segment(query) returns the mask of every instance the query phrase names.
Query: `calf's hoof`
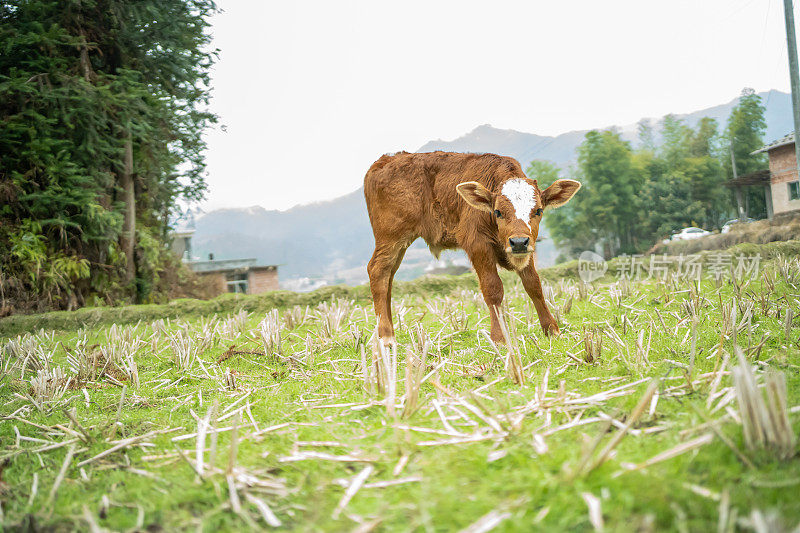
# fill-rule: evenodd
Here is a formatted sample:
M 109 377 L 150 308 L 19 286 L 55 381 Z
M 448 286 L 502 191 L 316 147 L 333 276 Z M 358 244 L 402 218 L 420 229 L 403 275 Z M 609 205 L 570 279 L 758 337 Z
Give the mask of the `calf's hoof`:
M 558 323 L 553 322 L 548 325 L 542 327 L 546 336 L 556 336 L 560 335 L 560 330 L 557 324 Z
M 500 331 L 498 327 L 498 331 L 491 331 L 490 336 L 491 340 L 496 344 L 504 344 L 506 343 L 505 338 L 501 331 Z
M 392 346 L 396 347 L 397 345 L 394 335 L 390 335 L 392 336 L 383 336 L 379 337 L 379 339 L 383 346 L 387 348 L 391 348 Z

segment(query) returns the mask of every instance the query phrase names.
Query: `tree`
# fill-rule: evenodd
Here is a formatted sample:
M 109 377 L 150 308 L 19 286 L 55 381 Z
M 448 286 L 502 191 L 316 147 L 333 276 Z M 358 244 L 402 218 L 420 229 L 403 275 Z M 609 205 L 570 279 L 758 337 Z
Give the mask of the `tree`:
M 0 262 L 2 295 L 16 294 L 17 306 L 23 300 L 38 301 L 40 306 L 73 306 L 93 297 L 109 302 L 126 295 L 146 300 L 167 257 L 165 244 L 169 213 L 179 198 L 200 199 L 205 189 L 202 130 L 216 118 L 207 111 L 209 71 L 215 52 L 209 50 L 208 24 L 205 17 L 216 8 L 212 0 L 85 0 L 81 1 L 13 0 L 0 4 L 0 91 L 4 95 L 0 103 L 0 200 Z
M 526 173 L 529 178 L 536 180 L 540 190 L 543 190 L 550 186 L 555 181 L 560 178 L 560 170 L 558 166 L 551 162 L 546 160 L 532 160 L 526 170 Z
M 719 157 L 720 152 L 718 127 L 715 119 L 704 117 L 700 121 L 689 142 L 689 156 L 686 161 L 686 175 L 691 184 L 691 199 L 698 201 L 705 207 L 706 215 L 703 225 L 708 229 L 721 226 L 725 220 L 729 217 L 733 207 L 730 201 L 730 193 L 724 186 L 724 176 Z
M 672 114 L 661 121 L 660 142 L 656 144 L 654 134 L 648 123 L 642 122 L 639 127 L 641 147 L 634 151 L 615 131 L 589 132 L 578 150 L 578 166 L 573 177 L 583 183 L 583 188 L 567 205 L 549 214 L 545 221 L 555 242 L 568 257 L 601 244 L 607 257 L 620 252 L 642 252 L 650 248 L 654 242 L 687 225 L 716 227 L 730 210 L 729 196 L 722 185 L 723 175 L 718 156 L 718 137 L 716 121 L 704 117 L 694 130 Z M 559 170 L 549 162 L 533 161 L 527 171 L 529 176 L 539 178 L 541 188 L 558 178 Z
M 738 104 L 732 111 L 728 119 L 725 135 L 725 143 L 728 149 L 726 154 L 721 157 L 724 175 L 733 179 L 731 156 L 732 152 L 736 163 L 737 176 L 742 176 L 766 168 L 765 154 L 751 154 L 763 146 L 763 136 L 766 129 L 766 122 L 764 117 L 765 109 L 761 103 L 761 99 L 751 88 L 745 88 L 742 92 Z M 749 209 L 749 216 L 760 218 L 766 217 L 766 204 L 764 192 L 761 187 L 749 187 L 744 190 L 744 200 Z
M 586 219 L 590 213 L 593 224 L 597 229 L 607 256 L 614 255 L 618 250 L 631 251 L 635 244 L 636 236 L 635 227 L 640 214 L 639 210 L 642 179 L 633 164 L 632 151 L 629 143 L 623 140 L 618 132 L 612 130 L 600 131 L 593 130 L 587 133 L 584 141 L 578 149 L 578 178 L 583 184 L 581 208 Z
M 644 237 L 650 242 L 668 236 L 671 232 L 688 225 L 702 225 L 706 215 L 706 205 L 692 197 L 691 182 L 684 171 L 671 168 L 663 174 L 658 175 L 657 179 L 647 179 L 643 192 L 643 211 L 646 215 L 641 228 Z
M 582 207 L 582 197 L 579 193 L 567 204 L 554 210 L 550 210 L 544 220 L 545 225 L 557 247 L 562 251 L 561 256 L 571 257 L 579 254 L 584 250 L 593 249 L 598 238 L 596 231 L 584 216 L 585 211 Z M 561 177 L 561 170 L 552 162 L 544 160 L 532 160 L 526 170 L 526 174 L 531 178 L 537 180 L 539 188 L 543 190 Z
M 719 225 L 720 219 L 729 209 L 726 192 L 721 182 L 722 178 L 720 166 L 714 155 L 714 148 L 716 141 L 716 121 L 707 117 L 700 120 L 696 131 L 673 115 L 666 115 L 662 121 L 662 142 L 657 151 L 656 159 L 647 167 L 648 197 L 649 202 L 647 226 L 649 230 L 648 238 L 658 239 L 689 224 L 711 228 Z M 659 197 L 662 203 L 657 204 Z
M 639 149 L 644 150 L 655 151 L 656 147 L 655 135 L 654 133 L 653 126 L 650 119 L 641 119 L 637 124 L 637 132 L 639 143 Z
M 641 175 L 633 164 L 632 151 L 628 142 L 622 140 L 618 132 L 612 130 L 602 131 L 593 130 L 587 133 L 584 141 L 578 149 L 578 165 L 573 177 L 582 183 L 582 189 L 567 205 L 551 212 L 545 219 L 549 231 L 557 245 L 569 255 L 576 255 L 582 251 L 602 246 L 605 254 L 610 257 L 620 250 L 631 251 L 635 248 L 637 239 L 636 227 L 640 214 Z M 540 178 L 540 189 L 558 179 L 559 170 L 549 162 L 533 161 L 527 171 L 529 176 Z
M 707 117 L 702 117 L 699 122 L 696 130 L 691 136 L 689 143 L 689 151 L 691 156 L 696 157 L 712 157 L 716 155 L 717 150 L 716 146 L 718 135 L 718 124 L 715 119 Z
M 657 150 L 660 156 L 670 168 L 679 166 L 689 153 L 689 148 L 692 135 L 692 130 L 682 120 L 671 114 L 664 116 L 661 123 L 662 143 Z

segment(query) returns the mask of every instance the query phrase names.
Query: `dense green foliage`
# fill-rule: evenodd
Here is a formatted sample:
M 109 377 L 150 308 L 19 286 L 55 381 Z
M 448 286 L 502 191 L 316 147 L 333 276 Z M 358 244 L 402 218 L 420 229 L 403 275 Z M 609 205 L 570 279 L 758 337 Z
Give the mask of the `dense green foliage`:
M 690 225 L 708 229 L 719 228 L 726 219 L 735 216 L 735 203 L 730 189 L 724 187 L 724 181 L 732 177 L 730 149 L 732 145 L 739 176 L 764 168 L 766 164 L 763 154 L 754 156 L 749 154 L 762 146 L 765 127 L 764 110 L 759 97 L 750 89 L 745 89 L 738 104 L 731 113 L 724 133 L 720 135 L 716 120 L 704 117 L 694 129 L 673 115 L 664 116 L 657 133 L 647 121 L 639 123 L 639 138 L 636 149 L 615 130 L 589 131 L 578 151 L 577 165 L 569 176 L 582 182 L 583 187 L 568 205 L 547 214 L 546 223 L 555 241 L 568 257 L 589 249 L 601 248 L 607 258 L 622 253 L 641 253 L 674 231 Z M 546 186 L 559 177 L 560 170 L 547 162 L 533 161 L 526 171 L 540 180 L 540 186 Z M 750 217 L 761 218 L 766 216 L 763 189 L 752 188 L 747 193 Z
M 216 8 L 212 0 L 63 0 L 13 0 L 0 4 L 0 182 L 0 308 L 64 307 L 129 298 L 147 301 L 168 258 L 164 243 L 169 215 L 178 198 L 199 199 L 205 190 L 202 131 L 215 117 L 207 112 L 209 71 L 212 60 L 205 16 Z M 126 210 L 136 223 L 133 252 L 129 258 L 121 243 Z M 126 206 L 122 180 L 129 178 L 135 213 Z M 127 278 L 125 273 L 132 260 L 136 264 Z M 132 157 L 126 162 L 126 148 Z
M 722 161 L 726 176 L 733 177 L 730 153 L 732 152 L 736 163 L 737 175 L 742 176 L 767 167 L 766 153 L 751 155 L 753 151 L 757 150 L 763 146 L 763 135 L 766 129 L 766 122 L 764 116 L 765 108 L 761 102 L 761 98 L 751 89 L 745 89 L 742 93 L 739 104 L 734 109 L 730 115 L 723 143 L 727 153 Z M 762 218 L 766 216 L 766 206 L 763 192 L 760 187 L 745 188 L 744 200 L 748 207 L 749 213 L 756 218 Z

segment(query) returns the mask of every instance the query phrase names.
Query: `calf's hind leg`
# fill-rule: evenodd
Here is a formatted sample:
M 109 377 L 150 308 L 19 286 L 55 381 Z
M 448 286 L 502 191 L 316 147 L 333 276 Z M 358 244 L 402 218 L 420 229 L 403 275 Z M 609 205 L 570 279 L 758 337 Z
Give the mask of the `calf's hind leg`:
M 394 275 L 399 267 L 408 246 L 405 242 L 399 241 L 386 242 L 378 241 L 371 259 L 368 264 L 367 268 L 370 281 L 370 287 L 373 299 L 375 313 L 379 320 L 378 329 L 378 335 L 385 343 L 394 342 L 394 333 L 391 310 L 391 292 Z

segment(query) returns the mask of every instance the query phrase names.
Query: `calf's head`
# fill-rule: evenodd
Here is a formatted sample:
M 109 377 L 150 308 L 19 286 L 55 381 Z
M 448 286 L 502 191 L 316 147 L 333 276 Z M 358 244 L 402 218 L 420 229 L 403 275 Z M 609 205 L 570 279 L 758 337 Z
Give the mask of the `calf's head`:
M 538 235 L 540 222 L 545 209 L 558 207 L 568 202 L 581 186 L 579 182 L 567 179 L 559 179 L 543 191 L 539 190 L 537 182 L 533 180 L 514 177 L 505 181 L 498 186 L 496 191 L 489 190 L 478 182 L 465 182 L 457 185 L 457 191 L 471 207 L 490 213 L 495 221 L 498 241 L 504 245 L 505 252 L 511 264 L 518 270 L 524 269 L 530 263 Z

